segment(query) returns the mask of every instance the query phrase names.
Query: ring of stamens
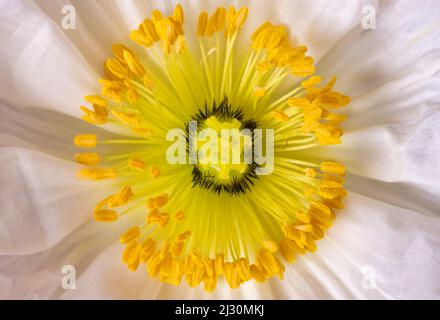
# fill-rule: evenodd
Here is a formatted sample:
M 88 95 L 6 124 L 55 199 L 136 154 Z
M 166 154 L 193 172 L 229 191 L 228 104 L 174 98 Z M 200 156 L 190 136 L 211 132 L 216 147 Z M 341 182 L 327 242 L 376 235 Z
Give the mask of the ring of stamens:
M 338 111 L 350 103 L 350 98 L 334 90 L 336 77 L 321 86 L 321 77 L 313 75 L 315 70 L 312 58 L 305 55 L 308 48 L 291 44 L 286 27 L 265 22 L 253 33 L 251 46 L 245 55 L 237 49 L 239 33 L 247 18 L 248 8 L 219 8 L 211 15 L 204 11 L 199 16 L 196 31 L 198 46 L 190 46 L 185 41 L 183 8 L 178 4 L 172 15 L 167 17 L 157 10 L 130 33 L 130 39 L 147 50 L 139 57 L 125 45 L 117 44 L 112 47 L 114 57 L 107 60 L 104 69 L 106 76 L 98 81 L 103 88 L 100 94 L 85 97 L 91 108 L 82 107 L 84 121 L 94 125 L 108 125 L 119 130 L 125 137 L 102 139 L 92 134 L 79 134 L 74 139 L 74 144 L 85 151 L 75 155 L 76 162 L 85 166 L 78 171 L 79 178 L 94 180 L 114 179 L 120 189 L 98 202 L 93 213 L 95 220 L 102 222 L 113 222 L 128 218 L 134 225 L 119 238 L 125 247 L 122 259 L 132 272 L 144 264 L 150 276 L 157 277 L 163 282 L 178 285 L 184 278 L 192 288 L 202 283 L 207 291 L 213 291 L 219 279 L 225 279 L 232 289 L 252 279 L 261 282 L 276 275 L 282 278 L 284 273 L 284 261 L 293 262 L 297 256 L 317 249 L 316 243 L 332 224 L 337 209 L 343 208 L 345 167 L 340 163 L 325 160 L 326 154 L 320 152 L 322 146 L 340 144 L 343 132 L 340 125 L 347 117 Z M 220 177 L 218 170 L 213 172 L 209 162 L 173 165 L 166 161 L 167 131 L 176 128 L 182 129 L 183 140 L 190 141 L 187 121 L 197 121 L 197 132 L 206 128 L 219 129 L 227 127 L 246 129 L 271 128 L 275 131 L 273 173 L 260 177 L 253 176 L 261 168 L 250 162 L 238 171 L 226 166 Z M 296 86 L 290 81 L 287 93 L 280 88 L 292 77 L 309 77 Z

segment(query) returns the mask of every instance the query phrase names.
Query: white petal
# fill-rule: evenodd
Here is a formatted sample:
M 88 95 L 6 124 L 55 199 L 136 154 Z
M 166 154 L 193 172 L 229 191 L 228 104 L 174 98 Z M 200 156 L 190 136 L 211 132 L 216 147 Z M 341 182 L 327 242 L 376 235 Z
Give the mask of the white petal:
M 2 27 L 0 31 L 0 46 L 2 50 L 0 62 L 0 98 L 4 101 L 17 105 L 35 107 L 48 108 L 73 115 L 80 115 L 78 107 L 82 102 L 83 96 L 94 92 L 99 89 L 96 81 L 98 77 L 92 70 L 81 56 L 79 52 L 63 35 L 58 24 L 48 18 L 33 2 L 25 1 L 1 1 L 0 6 L 0 18 L 2 22 Z
M 0 174 L 2 178 L 0 189 L 0 254 L 28 254 L 47 249 L 54 245 L 90 218 L 94 203 L 108 193 L 107 187 L 102 185 L 79 180 L 75 176 L 77 164 L 62 160 L 37 152 L 24 149 L 4 147 L 0 149 Z
M 62 286 L 62 280 L 68 274 L 62 270 L 66 266 L 73 266 L 75 269 L 75 274 L 69 273 L 70 280 L 78 279 L 83 273 L 94 259 L 106 249 L 109 245 L 114 243 L 123 229 L 127 228 L 126 224 L 122 223 L 107 225 L 93 221 L 89 221 L 80 227 L 57 244 L 48 250 L 30 255 L 0 256 L 0 297 L 10 299 L 56 299 L 67 290 L 72 290 Z
M 440 219 L 422 216 L 416 212 L 404 209 L 351 193 L 347 203 L 347 209 L 337 215 L 334 226 L 330 229 L 327 236 L 318 243 L 319 249 L 314 255 L 308 254 L 299 258 L 297 262 L 288 267 L 285 281 L 273 281 L 272 286 L 275 292 L 279 292 L 279 298 L 290 299 L 432 299 L 440 297 L 440 285 L 436 279 L 440 278 L 439 237 Z
M 426 1 L 418 3 L 411 1 L 403 1 L 398 3 L 388 2 L 378 8 L 377 29 L 364 31 L 360 28 L 355 29 L 343 39 L 325 56 L 318 66 L 318 72 L 326 76 L 338 75 L 336 88 L 352 97 L 352 104 L 346 108 L 349 118 L 345 126 L 344 143 L 328 152 L 330 156 L 347 164 L 350 171 L 355 174 L 379 180 L 395 182 L 407 182 L 438 186 L 440 167 L 439 159 L 437 155 L 440 148 L 440 138 L 436 124 L 439 120 L 440 60 L 440 52 L 437 44 L 440 37 L 440 10 L 435 1 Z

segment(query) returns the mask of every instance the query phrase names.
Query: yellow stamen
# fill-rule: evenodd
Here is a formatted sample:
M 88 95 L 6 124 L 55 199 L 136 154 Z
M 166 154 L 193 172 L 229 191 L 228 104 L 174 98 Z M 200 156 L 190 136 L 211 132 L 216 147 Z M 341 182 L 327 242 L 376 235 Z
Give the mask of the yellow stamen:
M 344 176 L 345 174 L 345 166 L 342 165 L 342 164 L 335 162 L 322 162 L 320 167 L 323 172 L 337 175 Z
M 94 219 L 99 222 L 114 222 L 118 220 L 118 214 L 116 211 L 112 210 L 105 209 L 101 209 L 94 212 Z
M 99 154 L 95 153 L 78 153 L 76 154 L 75 155 L 75 159 L 77 163 L 88 165 L 92 165 L 96 164 L 100 162 L 100 158 Z
M 130 159 L 129 160 L 128 165 L 131 170 L 140 171 L 140 172 L 144 171 L 146 166 L 144 161 L 142 159 L 136 158 L 132 158 Z
M 74 137 L 74 142 L 75 146 L 83 148 L 92 148 L 96 147 L 97 143 L 97 139 L 96 135 L 90 134 L 81 134 Z
M 82 169 L 78 171 L 77 176 L 82 179 L 98 180 L 109 179 L 115 178 L 117 175 L 117 170 L 115 169 L 101 168 L 89 168 L 85 169 Z
M 99 96 L 95 95 L 90 95 L 83 98 L 85 99 L 85 100 L 93 105 L 97 105 L 99 106 L 106 107 L 108 103 L 107 100 Z
M 160 175 L 160 171 L 159 167 L 152 165 L 154 166 L 151 166 L 149 170 L 150 172 L 150 176 L 153 178 L 158 178 Z
M 140 235 L 140 230 L 138 226 L 134 226 L 125 232 L 120 238 L 120 243 L 122 244 L 126 244 L 132 242 L 132 241 L 137 239 Z
M 176 220 L 180 222 L 181 221 L 183 221 L 184 217 L 184 213 L 183 211 L 179 211 L 174 215 L 176 216 L 174 216 Z

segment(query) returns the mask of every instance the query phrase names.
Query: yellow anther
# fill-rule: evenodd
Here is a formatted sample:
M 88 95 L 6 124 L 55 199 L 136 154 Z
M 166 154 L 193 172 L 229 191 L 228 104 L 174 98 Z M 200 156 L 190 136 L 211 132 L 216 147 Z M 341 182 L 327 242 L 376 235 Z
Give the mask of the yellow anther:
M 304 171 L 305 175 L 309 177 L 314 178 L 316 175 L 316 171 L 312 168 L 305 168 Z
M 310 101 L 308 99 L 302 98 L 292 98 L 288 100 L 288 105 L 292 107 L 308 108 L 311 107 Z
M 319 95 L 318 98 L 318 102 L 322 105 L 328 108 L 337 108 L 341 106 L 342 102 L 342 95 L 336 92 L 330 92 L 332 91 L 328 92 L 325 92 Z
M 86 169 L 82 169 L 78 171 L 77 176 L 82 179 L 99 180 L 115 178 L 117 175 L 117 170 L 115 169 L 101 168 L 88 168 Z
M 313 231 L 313 226 L 310 224 L 306 224 L 302 225 L 296 225 L 295 228 L 296 229 L 300 231 L 306 232 L 308 233 Z
M 184 12 L 182 6 L 179 4 L 177 4 L 174 10 L 173 14 L 173 18 L 176 23 L 182 25 L 184 22 Z
M 204 36 L 207 27 L 208 19 L 208 14 L 206 11 L 202 11 L 204 12 L 201 12 L 198 19 L 197 30 L 197 36 Z
M 250 271 L 251 275 L 257 282 L 261 283 L 265 281 L 266 280 L 266 276 L 264 274 L 263 268 L 260 266 L 254 264 L 250 266 Z
M 224 276 L 231 289 L 235 289 L 239 287 L 240 285 L 240 277 L 233 263 L 228 262 L 224 264 L 223 270 Z
M 144 171 L 146 166 L 144 161 L 138 158 L 130 158 L 128 162 L 128 165 L 131 170 L 133 170 L 140 171 L 140 172 Z
M 165 194 L 165 193 L 161 195 L 154 198 L 154 207 L 158 208 L 162 208 L 163 207 L 167 204 L 169 199 L 168 198 L 168 194 Z
M 172 51 L 172 44 L 168 39 L 164 39 L 162 42 L 161 46 L 164 53 L 166 54 L 170 54 Z
M 128 263 L 129 262 L 129 258 L 131 255 L 133 251 L 137 249 L 137 243 L 136 241 L 132 241 L 127 244 L 125 248 L 122 256 L 122 260 L 124 263 Z
M 343 133 L 343 132 L 341 128 L 336 127 L 329 125 L 324 124 L 320 124 L 314 128 L 315 133 L 319 143 L 322 145 L 327 145 L 340 144 L 341 142 L 340 136 L 341 137 Z
M 226 34 L 227 36 L 231 36 L 236 30 L 236 12 L 235 7 L 231 6 L 228 11 L 227 16 L 227 25 Z
M 124 60 L 127 64 L 131 72 L 132 72 L 141 78 L 144 77 L 145 73 L 145 70 L 136 58 L 130 51 L 124 50 L 123 51 L 123 56 Z
M 292 63 L 288 66 L 291 68 L 292 74 L 299 77 L 303 77 L 308 76 L 314 73 L 315 71 L 314 61 L 312 57 L 306 56 L 308 57 L 302 57 L 301 59 L 297 59 Z
M 342 165 L 342 164 L 335 162 L 322 162 L 320 167 L 322 171 L 326 173 L 333 174 L 341 176 L 344 176 L 346 171 L 345 166 Z
M 276 110 L 272 111 L 272 116 L 277 120 L 281 122 L 284 122 L 289 120 L 289 116 L 285 113 L 279 110 Z
M 318 108 L 313 108 L 315 109 L 305 109 L 304 112 L 304 121 L 302 126 L 302 130 L 307 133 L 312 131 L 316 129 L 319 124 L 321 117 L 322 110 Z
M 97 125 L 101 125 L 107 123 L 108 119 L 108 114 L 105 107 L 94 105 L 94 111 L 92 111 L 83 106 L 80 106 L 80 109 L 85 113 L 82 117 L 83 120 L 91 124 Z
M 139 27 L 140 31 L 153 41 L 153 43 L 160 40 L 160 38 L 158 34 L 157 33 L 156 28 L 153 22 L 149 19 L 145 19 Z
M 348 96 L 342 95 L 341 100 L 341 105 L 342 107 L 347 105 L 350 104 L 351 100 L 352 99 Z
M 183 242 L 187 240 L 190 236 L 191 235 L 191 231 L 187 230 L 189 231 L 182 232 L 184 233 L 179 234 L 176 240 L 176 242 Z
M 313 87 L 319 84 L 322 80 L 323 79 L 319 76 L 313 76 L 309 78 L 308 79 L 301 82 L 301 86 L 306 89 Z
M 174 215 L 176 216 L 174 216 L 176 220 L 180 222 L 180 221 L 184 221 L 183 220 L 185 216 L 184 217 L 184 213 L 183 211 L 179 211 Z
M 149 170 L 150 174 L 151 177 L 153 178 L 157 178 L 159 177 L 161 172 L 160 171 L 159 167 L 158 167 L 154 165 L 152 166 L 151 166 Z
M 90 95 L 84 97 L 85 101 L 86 101 L 92 104 L 92 105 L 96 105 L 100 106 L 105 107 L 107 106 L 108 102 L 107 100 L 97 95 Z
M 175 45 L 175 50 L 177 54 L 178 54 L 182 53 L 185 49 L 185 39 L 183 35 L 179 35 L 177 38 Z
M 134 86 L 130 85 L 127 89 L 127 98 L 129 102 L 134 104 L 135 103 L 139 100 L 139 96 L 137 92 L 137 91 Z M 138 124 L 138 122 L 137 122 L 132 126 L 137 126 Z
M 162 14 L 159 10 L 153 10 L 152 13 L 152 18 L 153 22 L 157 22 L 163 19 L 164 18 Z
M 154 253 L 156 249 L 156 241 L 150 238 L 146 238 L 140 245 L 139 247 L 143 254 L 148 254 L 150 255 Z
M 287 239 L 294 240 L 298 232 L 299 231 L 295 229 L 295 225 L 291 223 L 285 223 L 281 228 L 283 232 L 283 233 Z
M 260 98 L 266 95 L 267 91 L 264 87 L 260 87 L 256 86 L 255 88 L 254 86 L 254 93 L 255 97 Z
M 265 240 L 263 243 L 263 248 L 264 248 L 270 251 L 268 252 L 274 253 L 278 251 L 278 245 L 273 241 L 269 240 Z
M 124 186 L 119 192 L 109 199 L 108 204 L 110 208 L 116 207 L 124 205 L 128 202 L 133 199 L 134 195 L 132 190 L 130 186 Z
M 208 292 L 211 292 L 215 290 L 217 283 L 217 277 L 215 276 L 210 276 L 212 277 L 207 277 L 204 281 L 204 290 Z
M 154 198 L 148 198 L 147 201 L 147 208 L 150 209 L 150 210 L 155 209 L 154 202 Z
M 151 223 L 158 222 L 161 227 L 165 227 L 168 224 L 169 220 L 169 215 L 166 213 L 161 213 L 155 208 L 150 211 L 148 216 L 147 219 L 147 223 Z
M 295 214 L 296 219 L 302 222 L 307 224 L 310 223 L 311 219 L 310 215 L 307 213 L 301 211 L 297 211 Z
M 313 188 L 309 188 L 305 189 L 303 193 L 306 197 L 310 197 L 315 194 L 316 190 Z
M 123 112 L 115 110 L 113 110 L 111 111 L 114 116 L 124 124 L 131 126 L 139 126 L 140 124 L 139 116 L 137 114 L 128 112 Z
M 332 214 L 332 212 L 330 208 L 323 203 L 321 202 L 315 201 L 311 201 L 310 204 L 309 212 L 313 217 L 313 214 L 323 214 L 326 216 L 331 216 Z
M 149 47 L 151 47 L 154 43 L 155 42 L 154 39 L 142 32 L 141 31 L 133 30 L 132 32 L 131 30 L 129 37 L 130 39 L 138 44 L 148 48 Z
M 146 76 L 142 79 L 142 80 L 145 87 L 148 89 L 152 90 L 154 87 L 154 82 L 150 77 Z
M 95 153 L 78 153 L 76 154 L 75 155 L 75 159 L 77 163 L 88 165 L 92 165 L 96 164 L 100 162 L 100 158 L 99 154 Z
M 260 62 L 256 65 L 256 69 L 261 72 L 265 72 L 269 70 L 272 66 L 272 64 L 271 62 L 263 61 L 261 62 Z
M 216 31 L 216 25 L 215 14 L 208 19 L 208 20 L 205 32 L 205 35 L 209 37 L 213 35 Z
M 107 60 L 106 65 L 108 69 L 112 74 L 118 78 L 123 79 L 127 77 L 128 76 L 128 72 L 127 68 L 118 60 L 112 58 Z
M 130 52 L 134 57 L 134 53 L 127 47 L 121 44 L 113 44 L 112 47 L 112 52 L 114 55 L 121 63 L 126 64 L 123 54 L 124 50 Z
M 235 20 L 236 26 L 236 30 L 240 29 L 243 26 L 247 19 L 249 10 L 247 7 L 244 7 L 239 9 L 236 15 L 236 22 Z
M 219 276 L 223 274 L 224 256 L 223 254 L 217 254 L 215 258 L 214 265 L 214 269 L 216 274 Z
M 217 8 L 214 14 L 215 20 L 215 27 L 217 32 L 219 32 L 223 30 L 225 26 L 227 13 L 226 9 L 224 7 L 221 7 Z
M 138 246 L 133 250 L 131 251 L 129 256 L 128 259 L 128 269 L 134 272 L 135 271 L 136 271 L 140 263 L 140 260 L 141 252 Z
M 94 212 L 94 219 L 99 222 L 114 222 L 118 220 L 118 214 L 116 211 L 112 210 L 105 209 L 101 209 Z
M 140 236 L 140 229 L 138 226 L 134 226 L 125 232 L 120 238 L 120 243 L 122 244 L 126 244 L 135 240 Z
M 273 27 L 272 23 L 266 22 L 257 28 L 257 30 L 252 34 L 251 39 L 252 41 L 256 41 L 256 40 L 260 34 L 264 31 Z
M 347 115 L 343 114 L 331 113 L 325 117 L 325 120 L 330 122 L 334 124 L 338 124 L 346 120 L 347 119 Z
M 280 251 L 285 260 L 290 263 L 294 261 L 299 248 L 298 247 L 294 242 L 288 239 L 284 239 L 279 243 Z
M 171 255 L 174 257 L 179 257 L 182 252 L 185 245 L 185 243 L 183 242 L 177 242 L 173 244 L 171 248 Z
M 97 139 L 96 135 L 90 134 L 81 134 L 74 137 L 74 142 L 75 146 L 83 148 L 92 148 L 96 147 L 97 143 Z

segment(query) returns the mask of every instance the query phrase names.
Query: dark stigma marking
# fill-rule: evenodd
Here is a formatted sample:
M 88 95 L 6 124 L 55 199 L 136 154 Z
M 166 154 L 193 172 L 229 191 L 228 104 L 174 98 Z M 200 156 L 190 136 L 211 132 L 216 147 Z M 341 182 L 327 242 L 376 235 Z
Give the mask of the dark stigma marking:
M 224 183 L 218 181 L 218 179 L 213 175 L 200 169 L 198 165 L 194 165 L 192 172 L 192 186 L 194 187 L 198 186 L 204 189 L 218 194 L 222 193 L 226 193 L 233 196 L 239 196 L 250 190 L 258 176 L 256 174 L 256 169 L 260 166 L 254 162 L 247 165 L 246 170 L 238 176 L 234 176 L 228 181 Z M 258 127 L 258 123 L 252 119 L 244 119 L 244 115 L 241 108 L 233 108 L 229 103 L 227 98 L 225 98 L 218 106 L 215 101 L 210 109 L 205 102 L 204 108 L 199 110 L 191 119 L 192 120 L 197 121 L 197 130 L 200 131 L 204 128 L 205 121 L 212 116 L 214 116 L 220 121 L 226 121 L 236 119 L 242 123 L 240 130 L 249 129 L 251 132 Z M 186 139 L 189 143 L 189 125 L 186 123 Z M 253 136 L 252 138 L 252 145 L 253 143 Z

